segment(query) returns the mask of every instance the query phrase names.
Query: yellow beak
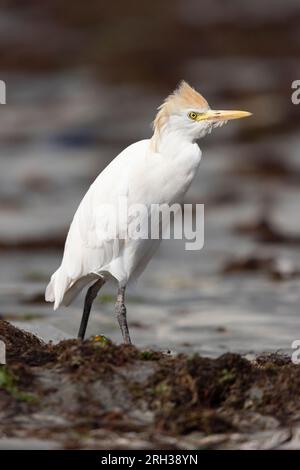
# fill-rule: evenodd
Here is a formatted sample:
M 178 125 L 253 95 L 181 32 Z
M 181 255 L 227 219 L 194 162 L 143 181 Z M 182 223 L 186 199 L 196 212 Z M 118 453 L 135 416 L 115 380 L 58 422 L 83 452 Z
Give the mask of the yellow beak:
M 250 116 L 253 114 L 251 113 L 246 111 L 232 110 L 209 110 L 204 113 L 198 115 L 196 120 L 198 121 L 205 120 L 211 120 L 218 121 L 238 119 Z

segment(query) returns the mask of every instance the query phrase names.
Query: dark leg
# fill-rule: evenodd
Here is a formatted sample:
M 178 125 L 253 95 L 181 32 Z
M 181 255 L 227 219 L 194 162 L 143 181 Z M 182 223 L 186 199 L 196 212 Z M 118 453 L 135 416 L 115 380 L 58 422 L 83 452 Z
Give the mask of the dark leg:
M 104 284 L 105 282 L 105 278 L 101 278 L 98 280 L 91 286 L 89 288 L 86 295 L 84 304 L 84 308 L 83 312 L 80 326 L 78 334 L 78 338 L 83 340 L 84 339 L 87 326 L 91 309 L 93 302 L 97 295 L 100 289 Z
M 115 306 L 117 318 L 119 323 L 123 338 L 124 343 L 127 344 L 132 344 L 131 341 L 128 327 L 126 315 L 125 298 L 125 287 L 123 287 L 118 289 L 117 299 L 116 306 Z

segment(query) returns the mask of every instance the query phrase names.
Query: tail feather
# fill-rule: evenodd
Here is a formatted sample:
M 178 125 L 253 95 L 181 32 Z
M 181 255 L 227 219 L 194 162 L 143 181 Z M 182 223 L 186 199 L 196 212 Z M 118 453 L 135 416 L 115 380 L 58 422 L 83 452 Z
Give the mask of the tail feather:
M 61 266 L 52 276 L 50 281 L 46 288 L 45 295 L 45 300 L 49 302 L 54 302 L 54 311 L 62 304 L 67 306 L 74 300 L 84 287 L 94 280 L 100 277 L 95 274 L 90 274 L 82 277 L 74 281 L 69 277 L 65 273 Z
M 65 293 L 69 286 L 71 280 L 65 273 L 61 266 L 52 276 L 50 281 L 46 289 L 45 296 L 45 300 L 49 302 L 54 302 L 54 311 L 58 308 L 62 301 Z
M 79 279 L 73 283 L 71 285 L 65 293 L 65 294 L 62 301 L 63 305 L 67 306 L 71 304 L 73 300 L 77 297 L 83 288 L 85 287 L 92 281 L 99 278 L 100 277 L 94 274 L 90 274 Z

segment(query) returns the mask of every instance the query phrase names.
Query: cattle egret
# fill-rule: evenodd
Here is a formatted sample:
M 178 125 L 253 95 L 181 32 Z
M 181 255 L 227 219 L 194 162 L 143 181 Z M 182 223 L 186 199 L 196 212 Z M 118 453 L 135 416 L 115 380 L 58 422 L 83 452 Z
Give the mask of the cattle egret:
M 249 116 L 250 112 L 238 111 L 211 110 L 205 98 L 183 80 L 176 90 L 168 96 L 159 108 L 153 124 L 153 134 L 151 138 L 139 141 L 126 148 L 103 170 L 90 187 L 80 204 L 70 226 L 66 241 L 61 265 L 53 275 L 46 289 L 46 301 L 53 302 L 56 310 L 61 304 L 69 305 L 81 290 L 89 285 L 85 299 L 83 312 L 78 337 L 84 339 L 86 329 L 92 304 L 99 290 L 111 276 L 119 282 L 115 309 L 124 342 L 131 345 L 131 341 L 127 323 L 125 301 L 125 290 L 129 281 L 138 277 L 144 269 L 158 246 L 160 239 L 126 237 L 121 233 L 112 233 L 108 227 L 113 210 L 117 205 L 120 197 L 125 196 L 128 201 L 128 207 L 132 204 L 143 204 L 147 209 L 153 204 L 166 204 L 181 203 L 183 198 L 193 179 L 200 163 L 201 151 L 196 141 L 231 119 L 237 119 Z M 128 225 L 130 219 L 124 219 Z

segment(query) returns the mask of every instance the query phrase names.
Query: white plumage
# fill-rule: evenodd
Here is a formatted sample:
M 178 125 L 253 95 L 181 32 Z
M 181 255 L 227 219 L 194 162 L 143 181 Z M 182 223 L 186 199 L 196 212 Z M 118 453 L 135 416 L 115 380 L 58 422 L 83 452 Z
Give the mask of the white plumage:
M 128 197 L 128 205 L 142 203 L 148 207 L 152 204 L 170 203 L 180 201 L 192 180 L 200 161 L 200 148 L 195 144 L 190 144 L 177 153 L 178 147 L 174 141 L 175 156 L 170 154 L 166 157 L 152 151 L 149 140 L 143 140 L 128 147 L 113 160 L 96 179 L 82 200 L 72 221 L 66 241 L 64 254 L 61 266 L 53 275 L 46 291 L 46 301 L 55 302 L 54 309 L 58 308 L 61 302 L 69 303 L 71 298 L 70 294 L 64 301 L 65 293 L 80 279 L 82 287 L 93 279 L 91 275 L 95 274 L 95 278 L 99 275 L 109 273 L 124 287 L 137 269 L 140 274 L 145 267 L 148 261 L 149 254 L 158 246 L 159 240 L 144 239 L 134 240 L 122 240 L 104 237 L 107 233 L 109 212 L 103 213 L 104 208 L 117 205 L 120 197 Z M 154 188 L 159 189 L 153 195 Z M 114 257 L 116 251 L 118 256 Z
M 111 222 L 112 213 L 117 214 L 121 198 L 127 199 L 129 209 L 133 204 L 141 204 L 149 210 L 152 204 L 171 204 L 181 201 L 192 181 L 200 163 L 201 152 L 195 141 L 225 120 L 244 116 L 239 112 L 212 112 L 204 98 L 183 81 L 180 86 L 161 106 L 154 124 L 154 134 L 152 138 L 134 143 L 121 152 L 102 172 L 92 184 L 82 200 L 75 214 L 68 233 L 61 265 L 53 275 L 46 289 L 46 300 L 54 303 L 54 310 L 61 304 L 68 305 L 85 286 L 100 279 L 105 280 L 112 276 L 119 282 L 119 294 L 117 304 L 117 311 L 124 340 L 130 343 L 129 332 L 126 336 L 127 327 L 124 300 L 125 287 L 130 280 L 137 277 L 143 271 L 159 244 L 160 239 L 138 239 L 126 238 L 120 227 L 114 233 Z M 86 298 L 84 315 L 86 323 L 95 293 L 90 293 L 90 299 Z M 125 227 L 130 221 L 130 215 L 121 214 L 126 220 Z M 80 336 L 84 337 L 85 324 Z M 147 222 L 141 218 L 140 224 Z M 102 280 L 97 289 L 101 286 Z

